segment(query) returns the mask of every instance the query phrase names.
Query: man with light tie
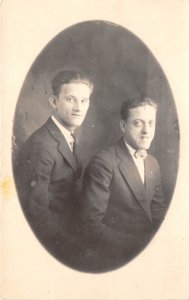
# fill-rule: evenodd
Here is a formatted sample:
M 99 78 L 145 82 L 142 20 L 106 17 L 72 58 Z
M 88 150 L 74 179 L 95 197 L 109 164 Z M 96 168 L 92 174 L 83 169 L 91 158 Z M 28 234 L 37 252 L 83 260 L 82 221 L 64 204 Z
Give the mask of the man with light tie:
M 116 144 L 109 147 L 98 154 L 92 159 L 87 168 L 84 177 L 84 181 L 82 203 L 82 220 L 87 246 L 86 254 L 91 262 L 91 270 L 95 272 L 101 272 L 118 267 L 129 261 L 141 251 L 153 236 L 164 218 L 166 207 L 163 195 L 161 182 L 159 165 L 156 159 L 147 153 L 155 134 L 157 103 L 152 99 L 145 97 L 137 97 L 124 102 L 121 108 L 121 118 L 120 125 L 123 136 Z
M 70 265 L 75 258 L 75 246 L 73 244 L 75 239 L 70 230 L 70 226 L 74 220 L 71 220 L 72 212 L 74 208 L 74 197 L 78 197 L 78 183 L 81 173 L 80 165 L 75 155 L 73 155 L 74 145 L 73 134 L 76 128 L 80 126 L 83 122 L 89 107 L 91 94 L 93 90 L 93 84 L 90 79 L 85 73 L 75 70 L 65 70 L 60 72 L 52 79 L 52 94 L 48 99 L 53 110 L 52 114 L 43 126 L 33 133 L 23 145 L 18 155 L 14 164 L 14 172 L 16 185 L 19 198 L 25 215 L 33 231 L 39 239 L 55 257 Z

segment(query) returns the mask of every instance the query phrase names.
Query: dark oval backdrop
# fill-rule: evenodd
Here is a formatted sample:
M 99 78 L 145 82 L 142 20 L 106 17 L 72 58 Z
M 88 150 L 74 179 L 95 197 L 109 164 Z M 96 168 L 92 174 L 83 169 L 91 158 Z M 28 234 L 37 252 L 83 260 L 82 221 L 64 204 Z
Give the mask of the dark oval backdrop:
M 177 114 L 172 93 L 165 75 L 161 67 L 153 55 L 143 42 L 132 33 L 122 27 L 112 23 L 103 21 L 87 21 L 75 25 L 63 31 L 54 38 L 41 52 L 32 65 L 23 84 L 16 107 L 13 130 L 13 140 L 14 144 L 13 159 L 26 139 L 38 128 L 45 122 L 52 112 L 48 102 L 48 98 L 51 93 L 51 80 L 59 70 L 70 68 L 76 68 L 85 71 L 91 76 L 95 86 L 90 107 L 86 118 L 82 126 L 79 131 L 81 151 L 83 160 L 86 164 L 93 155 L 104 147 L 117 141 L 121 135 L 119 124 L 120 117 L 119 112 L 122 102 L 128 97 L 134 97 L 143 94 L 156 100 L 159 104 L 157 123 L 156 135 L 152 145 L 150 151 L 158 160 L 160 165 L 165 196 L 170 202 L 176 181 L 178 166 L 179 142 L 179 131 Z

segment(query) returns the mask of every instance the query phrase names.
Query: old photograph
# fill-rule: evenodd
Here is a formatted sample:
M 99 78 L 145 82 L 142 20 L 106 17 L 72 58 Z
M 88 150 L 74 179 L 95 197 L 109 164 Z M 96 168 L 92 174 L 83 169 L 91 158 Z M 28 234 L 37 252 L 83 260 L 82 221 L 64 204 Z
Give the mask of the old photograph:
M 1 299 L 40 300 L 73 300 L 143 300 L 186 299 L 188 295 L 188 253 L 189 249 L 188 230 L 189 225 L 188 210 L 188 171 L 189 161 L 187 152 L 189 141 L 187 137 L 188 125 L 188 49 L 189 45 L 188 24 L 189 2 L 185 0 L 159 1 L 139 0 L 67 1 L 63 0 L 45 1 L 3 0 L 0 5 L 1 33 L 1 120 L 1 175 L 0 186 L 2 199 L 1 206 Z
M 14 123 L 14 142 L 13 161 L 14 175 L 19 198 L 24 212 L 33 231 L 49 252 L 62 262 L 71 267 L 86 272 L 105 272 L 120 267 L 133 258 L 143 249 L 155 234 L 166 214 L 174 188 L 178 168 L 179 134 L 178 119 L 174 101 L 167 79 L 160 66 L 144 43 L 132 33 L 117 24 L 97 20 L 76 24 L 58 34 L 41 52 L 29 70 L 20 93 L 16 109 Z M 141 155 L 134 154 L 136 150 L 144 151 Z

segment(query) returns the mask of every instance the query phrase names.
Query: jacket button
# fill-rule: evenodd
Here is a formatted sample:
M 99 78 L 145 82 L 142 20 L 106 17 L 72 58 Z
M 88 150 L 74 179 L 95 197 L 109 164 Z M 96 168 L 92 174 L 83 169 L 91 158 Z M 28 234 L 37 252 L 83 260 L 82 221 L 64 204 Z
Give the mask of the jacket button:
M 34 181 L 31 181 L 30 185 L 31 187 L 35 187 L 36 185 L 36 181 L 32 180 Z

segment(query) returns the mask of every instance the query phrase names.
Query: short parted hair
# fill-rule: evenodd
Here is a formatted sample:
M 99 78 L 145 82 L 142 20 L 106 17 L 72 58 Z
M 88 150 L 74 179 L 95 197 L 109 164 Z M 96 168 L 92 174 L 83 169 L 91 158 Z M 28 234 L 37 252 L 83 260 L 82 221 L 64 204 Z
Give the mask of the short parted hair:
M 144 97 L 140 96 L 142 97 L 130 98 L 123 102 L 122 106 L 121 107 L 120 113 L 121 115 L 121 119 L 125 121 L 128 119 L 129 115 L 129 111 L 130 109 L 139 107 L 148 105 L 154 107 L 154 108 L 157 112 L 158 106 L 158 105 L 156 101 L 147 97 Z
M 73 82 L 80 82 L 85 84 L 88 85 L 92 92 L 94 86 L 90 78 L 83 72 L 76 70 L 63 70 L 65 71 L 61 71 L 53 78 L 52 83 L 52 89 L 53 95 L 58 96 L 62 85 L 65 84 L 67 84 Z

